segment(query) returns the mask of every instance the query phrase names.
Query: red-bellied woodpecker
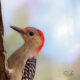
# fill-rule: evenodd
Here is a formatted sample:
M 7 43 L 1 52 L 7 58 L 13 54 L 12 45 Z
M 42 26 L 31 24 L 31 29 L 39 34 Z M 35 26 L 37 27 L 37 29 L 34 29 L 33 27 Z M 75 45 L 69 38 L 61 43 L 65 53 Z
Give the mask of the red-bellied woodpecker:
M 45 41 L 43 33 L 41 30 L 31 27 L 27 27 L 23 29 L 21 29 L 17 27 L 11 26 L 11 28 L 18 32 L 22 37 L 24 41 L 24 42 L 23 46 L 14 52 L 9 58 L 7 62 L 8 66 L 7 70 L 8 74 L 7 72 L 9 78 L 11 79 L 9 80 L 33 80 L 35 73 L 36 67 L 36 63 L 37 57 L 44 44 L 44 39 Z

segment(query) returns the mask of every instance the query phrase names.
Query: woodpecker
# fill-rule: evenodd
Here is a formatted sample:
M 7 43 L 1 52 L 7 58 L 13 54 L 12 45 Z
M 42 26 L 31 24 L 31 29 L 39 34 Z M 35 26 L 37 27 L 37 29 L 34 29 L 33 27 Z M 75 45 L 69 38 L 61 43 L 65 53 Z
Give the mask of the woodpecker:
M 44 44 L 45 39 L 44 36 L 43 32 L 41 30 L 31 27 L 27 27 L 23 29 L 19 28 L 20 27 L 11 26 L 12 29 L 16 31 L 20 34 L 24 41 L 24 44 L 9 57 L 7 61 L 7 75 L 9 79 L 10 80 L 33 80 L 34 76 L 35 76 L 36 64 L 37 59 L 38 55 L 42 48 Z

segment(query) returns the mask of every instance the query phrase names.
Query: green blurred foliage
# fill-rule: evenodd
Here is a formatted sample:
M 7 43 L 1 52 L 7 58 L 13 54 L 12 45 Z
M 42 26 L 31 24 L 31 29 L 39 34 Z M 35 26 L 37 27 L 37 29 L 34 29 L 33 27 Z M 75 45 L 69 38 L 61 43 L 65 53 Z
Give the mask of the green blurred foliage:
M 27 5 L 25 4 L 24 4 L 19 7 L 20 8 L 15 9 L 15 13 L 12 15 L 11 19 L 12 19 L 11 23 L 13 23 L 10 25 L 14 25 L 14 24 L 18 26 L 24 27 L 28 24 L 30 16 L 30 11 Z

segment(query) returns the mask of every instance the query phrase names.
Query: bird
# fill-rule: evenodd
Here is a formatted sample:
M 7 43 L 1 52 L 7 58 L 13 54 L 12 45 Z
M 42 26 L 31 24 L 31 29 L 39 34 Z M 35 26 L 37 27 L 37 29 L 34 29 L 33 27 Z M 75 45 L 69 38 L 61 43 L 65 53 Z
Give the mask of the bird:
M 18 49 L 8 58 L 7 63 L 7 71 L 6 69 L 7 76 L 9 80 L 33 80 L 35 75 L 36 68 L 36 64 L 38 57 L 38 56 L 44 45 L 45 39 L 43 32 L 39 29 L 32 27 L 28 27 L 22 28 L 24 29 L 14 26 L 10 26 L 11 28 L 20 34 L 22 39 L 24 40 L 24 44 Z

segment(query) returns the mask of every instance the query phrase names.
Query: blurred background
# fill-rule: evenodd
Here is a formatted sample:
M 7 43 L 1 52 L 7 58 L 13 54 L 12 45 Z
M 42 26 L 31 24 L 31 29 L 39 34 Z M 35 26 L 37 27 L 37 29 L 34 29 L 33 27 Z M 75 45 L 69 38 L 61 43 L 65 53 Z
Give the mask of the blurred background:
M 34 80 L 80 80 L 80 0 L 1 0 L 2 6 L 2 11 L 4 26 L 5 31 L 4 42 L 5 50 L 7 51 L 7 55 L 8 57 L 17 49 L 23 44 L 23 41 L 18 33 L 14 31 L 10 28 L 10 25 L 12 25 L 23 28 L 27 26 L 30 26 L 38 28 L 42 30 L 45 36 L 45 44 L 43 48 L 43 49 L 39 55 L 37 65 L 36 75 Z

